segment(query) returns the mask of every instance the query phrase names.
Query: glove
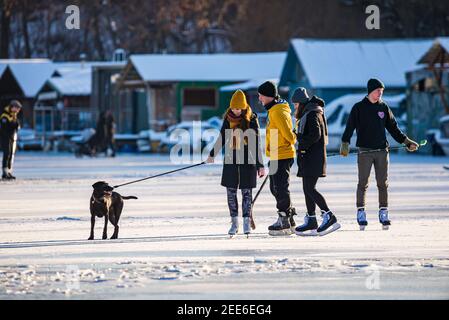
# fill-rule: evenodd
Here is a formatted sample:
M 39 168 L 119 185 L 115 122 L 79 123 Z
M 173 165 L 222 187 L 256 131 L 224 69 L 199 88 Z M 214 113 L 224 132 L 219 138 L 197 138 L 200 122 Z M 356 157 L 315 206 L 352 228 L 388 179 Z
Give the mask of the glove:
M 410 152 L 414 152 L 418 150 L 419 146 L 420 145 L 416 142 L 412 140 L 407 137 L 404 142 L 403 144 L 406 146 L 408 151 Z
M 340 151 L 340 155 L 344 157 L 347 157 L 349 155 L 350 151 L 350 144 L 346 142 L 344 142 L 341 144 Z

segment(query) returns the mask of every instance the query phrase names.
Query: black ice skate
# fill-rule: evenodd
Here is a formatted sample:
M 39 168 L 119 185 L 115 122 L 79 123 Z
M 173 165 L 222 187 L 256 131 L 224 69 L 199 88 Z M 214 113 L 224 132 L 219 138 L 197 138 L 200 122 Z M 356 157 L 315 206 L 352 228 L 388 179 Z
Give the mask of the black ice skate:
M 316 236 L 318 235 L 317 231 L 318 227 L 317 219 L 315 214 L 311 215 L 307 214 L 304 219 L 305 223 L 302 225 L 297 227 L 295 230 L 296 235 L 301 236 Z
M 274 236 L 288 236 L 292 234 L 292 233 L 289 216 L 284 212 L 278 212 L 279 217 L 277 221 L 273 225 L 269 226 L 269 235 Z
M 2 180 L 7 181 L 13 180 L 14 179 L 10 178 L 10 174 L 8 169 L 7 168 L 3 168 Z
M 319 236 L 323 236 L 331 233 L 341 228 L 341 226 L 337 221 L 337 219 L 331 211 L 327 212 L 323 212 L 322 214 L 323 220 L 321 225 L 317 230 Z

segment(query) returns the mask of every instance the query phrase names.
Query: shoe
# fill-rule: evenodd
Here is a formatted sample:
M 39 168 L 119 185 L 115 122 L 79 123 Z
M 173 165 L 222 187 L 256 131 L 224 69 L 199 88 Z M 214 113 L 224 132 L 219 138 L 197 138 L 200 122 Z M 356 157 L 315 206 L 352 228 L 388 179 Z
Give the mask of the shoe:
M 9 175 L 9 169 L 7 168 L 3 168 L 2 180 L 11 180 L 10 176 Z
M 243 220 L 243 224 L 244 234 L 247 235 L 251 234 L 251 221 L 250 217 L 244 217 Z
M 336 231 L 341 228 L 341 226 L 337 221 L 337 219 L 331 211 L 327 212 L 322 212 L 322 216 L 323 220 L 321 225 L 320 226 L 317 230 L 317 232 L 319 236 L 323 236 L 333 232 Z
M 233 236 L 237 234 L 238 233 L 239 225 L 238 221 L 238 217 L 232 217 L 231 220 L 231 227 L 228 233 L 231 236 Z
M 388 213 L 388 208 L 380 208 L 379 215 L 379 221 L 382 225 L 384 230 L 388 230 L 390 225 L 391 225 L 391 221 L 390 221 L 388 216 L 389 212 Z
M 269 226 L 269 235 L 274 236 L 284 236 L 291 235 L 292 233 L 289 216 L 287 213 L 283 212 L 278 212 L 278 219 L 273 225 Z
M 368 224 L 366 216 L 366 213 L 364 208 L 359 208 L 357 212 L 357 221 L 359 225 L 361 231 L 364 231 L 365 229 Z
M 295 231 L 296 235 L 301 236 L 316 236 L 318 235 L 317 231 L 318 227 L 317 219 L 315 214 L 307 214 L 304 219 L 305 223 L 302 225 L 296 228 Z

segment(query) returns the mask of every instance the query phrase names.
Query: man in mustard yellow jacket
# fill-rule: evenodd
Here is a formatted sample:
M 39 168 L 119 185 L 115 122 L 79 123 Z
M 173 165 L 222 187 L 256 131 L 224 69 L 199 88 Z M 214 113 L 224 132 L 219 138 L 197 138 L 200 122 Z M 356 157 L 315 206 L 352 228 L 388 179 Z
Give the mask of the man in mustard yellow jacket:
M 296 225 L 294 220 L 295 210 L 292 206 L 291 201 L 289 188 L 290 176 L 290 170 L 294 162 L 296 154 L 295 148 L 296 136 L 293 131 L 293 126 L 291 114 L 291 109 L 288 103 L 280 98 L 276 85 L 268 80 L 258 88 L 259 99 L 268 113 L 268 121 L 266 131 L 266 154 L 270 160 L 270 189 L 277 202 L 278 218 L 277 222 L 269 227 L 269 234 L 273 236 L 288 235 L 292 234 Z

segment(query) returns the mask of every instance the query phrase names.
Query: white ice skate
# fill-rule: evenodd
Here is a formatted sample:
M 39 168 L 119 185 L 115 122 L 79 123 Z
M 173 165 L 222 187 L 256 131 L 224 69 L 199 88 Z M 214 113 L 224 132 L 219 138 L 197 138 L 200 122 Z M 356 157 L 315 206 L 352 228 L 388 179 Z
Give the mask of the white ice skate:
M 244 234 L 249 238 L 249 236 L 251 233 L 251 221 L 250 217 L 245 217 L 244 216 L 243 221 Z
M 238 217 L 232 217 L 231 220 L 231 227 L 228 233 L 230 237 L 231 238 L 232 238 L 238 233 L 239 227 Z

